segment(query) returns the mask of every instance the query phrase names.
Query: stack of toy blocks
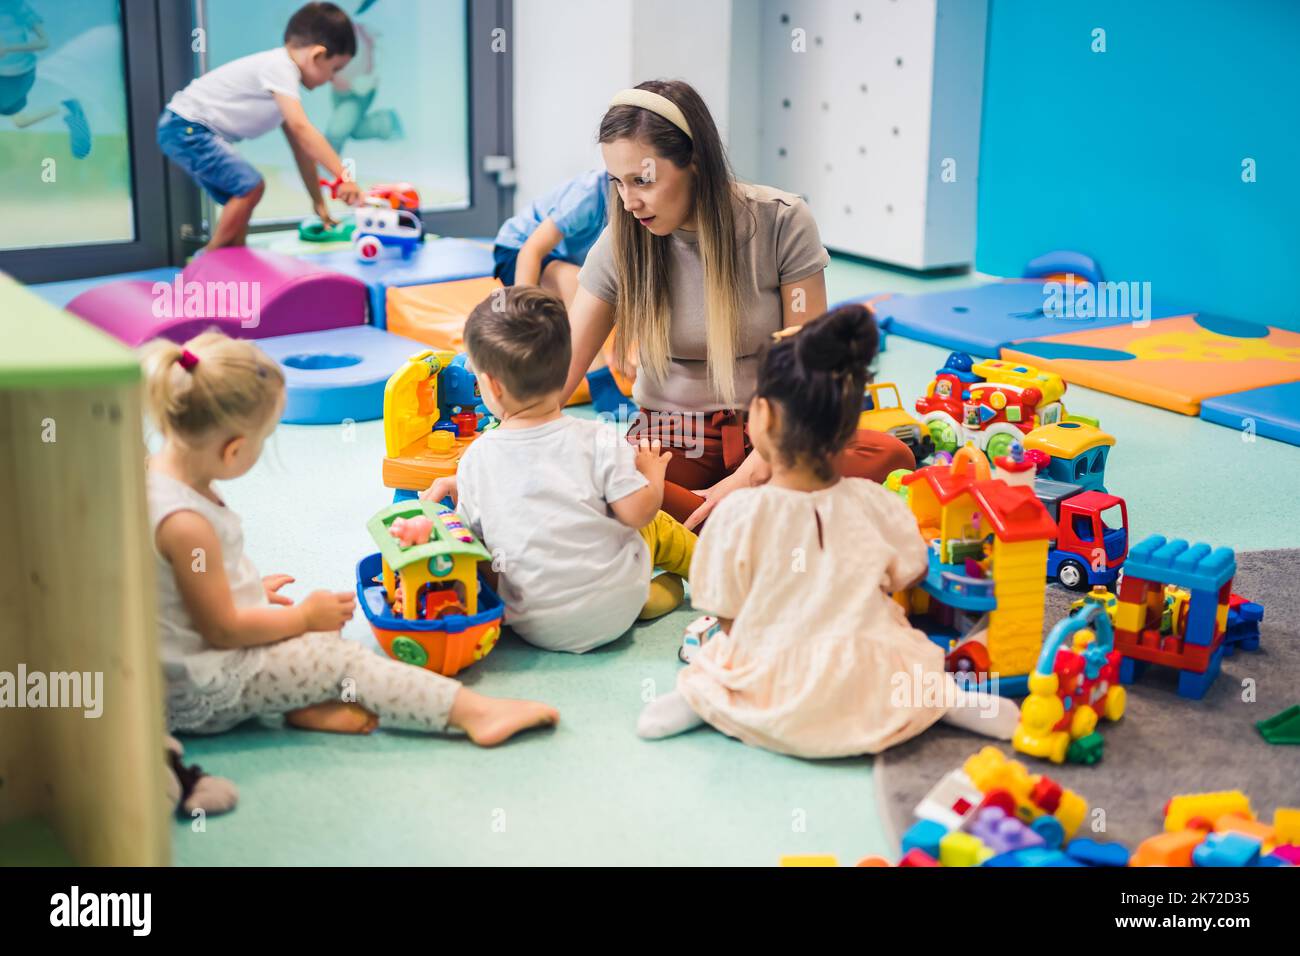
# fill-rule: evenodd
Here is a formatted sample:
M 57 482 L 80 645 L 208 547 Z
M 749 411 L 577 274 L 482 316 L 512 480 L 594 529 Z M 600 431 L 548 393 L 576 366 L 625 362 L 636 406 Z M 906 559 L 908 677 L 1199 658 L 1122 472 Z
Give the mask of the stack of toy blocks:
M 1120 583 L 1115 618 L 1115 643 L 1123 658 L 1120 673 L 1121 682 L 1127 684 L 1137 679 L 1150 662 L 1179 669 L 1178 695 L 1200 700 L 1218 675 L 1224 651 L 1232 580 L 1236 570 L 1235 553 L 1227 548 L 1213 549 L 1205 543 L 1190 545 L 1184 540 L 1169 540 L 1155 534 L 1131 548 Z M 1159 628 L 1166 583 L 1190 591 L 1191 597 L 1183 633 L 1162 635 Z
M 1225 646 L 1225 656 L 1232 657 L 1238 647 L 1251 651 L 1258 650 L 1260 639 L 1260 623 L 1264 615 L 1264 607 L 1235 594 L 1231 595 L 1224 642 Z

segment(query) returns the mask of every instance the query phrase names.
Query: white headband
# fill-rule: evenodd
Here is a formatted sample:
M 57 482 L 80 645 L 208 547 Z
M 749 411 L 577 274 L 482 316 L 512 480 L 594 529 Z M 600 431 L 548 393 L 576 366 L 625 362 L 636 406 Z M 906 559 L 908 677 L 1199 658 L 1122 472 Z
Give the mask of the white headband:
M 648 90 L 631 88 L 617 93 L 610 102 L 609 107 L 624 105 L 642 108 L 654 113 L 670 122 L 693 140 L 692 134 L 684 115 L 678 106 L 665 96 Z

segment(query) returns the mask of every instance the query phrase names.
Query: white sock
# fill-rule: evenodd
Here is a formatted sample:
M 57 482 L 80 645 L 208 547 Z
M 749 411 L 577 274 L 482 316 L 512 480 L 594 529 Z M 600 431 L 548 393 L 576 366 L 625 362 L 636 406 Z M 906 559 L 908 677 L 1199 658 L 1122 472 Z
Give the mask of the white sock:
M 638 719 L 637 734 L 644 739 L 659 739 L 679 734 L 698 726 L 703 723 L 702 718 L 693 711 L 683 696 L 678 691 L 674 690 L 655 699 L 644 707 Z
M 1005 741 L 1011 739 L 1020 717 L 1019 707 L 1013 700 L 986 692 L 961 689 L 954 681 L 955 703 L 942 718 L 945 722 L 981 735 Z

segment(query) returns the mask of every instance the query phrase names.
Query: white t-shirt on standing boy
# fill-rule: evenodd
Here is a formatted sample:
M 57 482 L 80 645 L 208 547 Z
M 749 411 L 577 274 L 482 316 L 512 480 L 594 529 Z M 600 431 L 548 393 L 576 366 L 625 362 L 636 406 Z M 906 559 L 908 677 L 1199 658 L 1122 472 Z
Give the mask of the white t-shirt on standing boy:
M 281 47 L 239 58 L 197 77 L 173 96 L 166 108 L 186 120 L 206 126 L 230 142 L 256 138 L 281 125 L 284 119 L 273 95 L 277 93 L 300 100 L 301 72 L 285 47 Z

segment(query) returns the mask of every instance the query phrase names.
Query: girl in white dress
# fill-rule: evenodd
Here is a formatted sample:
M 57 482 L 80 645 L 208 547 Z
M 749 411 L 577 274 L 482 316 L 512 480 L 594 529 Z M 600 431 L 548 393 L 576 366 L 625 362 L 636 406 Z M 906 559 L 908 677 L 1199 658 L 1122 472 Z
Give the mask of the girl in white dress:
M 388 658 L 341 636 L 340 629 L 353 614 L 356 596 L 349 592 L 314 591 L 296 604 L 279 590 L 294 580 L 284 573 L 262 577 L 244 553 L 241 520 L 225 503 L 212 481 L 238 478 L 252 468 L 280 417 L 285 403 L 284 378 L 278 366 L 252 343 L 209 331 L 180 346 L 162 340 L 147 347 L 145 365 L 150 411 L 164 438 L 163 449 L 148 462 L 148 505 L 156 550 L 160 640 L 167 691 L 169 730 L 218 733 L 252 717 L 283 715 L 293 727 L 347 733 L 367 733 L 377 726 L 428 732 L 463 731 L 478 745 L 494 745 L 527 728 L 556 723 L 558 712 L 543 703 L 485 697 L 444 676 Z
M 962 691 L 944 671 L 944 652 L 910 623 L 890 593 L 916 583 L 927 571 L 927 550 L 910 510 L 898 495 L 867 479 L 841 477 L 834 464 L 855 431 L 877 337 L 874 322 L 861 306 L 845 306 L 803 326 L 778 332 L 760 360 L 757 390 L 749 409 L 752 444 L 773 471 L 768 484 L 734 491 L 715 508 L 698 543 L 690 570 L 693 607 L 720 618 L 722 629 L 679 674 L 677 689 L 645 706 L 637 728 L 641 737 L 660 738 L 706 723 L 749 744 L 800 757 L 825 758 L 877 753 L 919 734 L 940 718 L 999 740 L 1010 739 L 1019 715 L 1016 703 L 998 696 Z

